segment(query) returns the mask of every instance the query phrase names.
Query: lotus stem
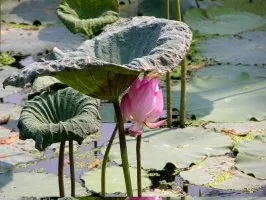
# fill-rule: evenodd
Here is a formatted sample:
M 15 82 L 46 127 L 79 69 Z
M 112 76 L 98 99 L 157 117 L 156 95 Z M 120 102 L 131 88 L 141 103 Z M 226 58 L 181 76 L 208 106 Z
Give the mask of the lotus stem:
M 121 157 L 123 169 L 125 181 L 127 194 L 128 197 L 132 197 L 133 195 L 132 187 L 131 182 L 130 174 L 129 169 L 128 157 L 127 152 L 127 148 L 125 135 L 124 124 L 122 115 L 121 110 L 119 105 L 119 101 L 118 100 L 114 102 L 113 103 L 116 115 L 117 123 L 119 134 L 120 147 Z
M 166 85 L 167 101 L 167 127 L 171 127 L 172 125 L 172 113 L 171 96 L 171 76 L 170 72 L 167 72 L 166 77 Z M 165 18 L 168 19 L 170 18 L 170 2 L 169 0 L 165 0 Z
M 185 127 L 185 116 L 186 98 L 186 56 L 181 62 L 181 84 L 180 107 L 180 127 Z M 178 21 L 182 21 L 182 19 L 180 7 L 180 0 L 175 0 L 175 12 L 176 20 Z
M 136 144 L 136 149 L 137 165 L 137 185 L 138 197 L 141 197 L 142 195 L 142 189 L 141 174 L 141 149 L 140 151 L 141 147 L 141 134 L 137 136 L 136 141 L 137 141 Z
M 198 0 L 195 0 L 197 7 L 198 8 L 200 8 L 200 5 Z
M 184 128 L 185 126 L 186 111 L 185 107 L 186 109 L 186 58 L 184 58 L 181 63 L 181 87 L 180 104 L 180 127 Z
M 71 196 L 74 197 L 75 197 L 75 174 L 74 163 L 73 148 L 73 140 L 69 140 L 69 155 L 70 165 L 70 169 L 71 185 Z
M 58 179 L 59 189 L 60 197 L 65 197 L 64 186 L 64 154 L 65 146 L 65 142 L 61 142 L 60 145 L 59 155 L 58 166 Z
M 101 193 L 102 197 L 105 197 L 106 193 L 106 169 L 109 153 L 114 139 L 117 131 L 117 124 L 114 129 L 111 137 L 107 146 L 104 156 L 102 164 L 101 179 Z

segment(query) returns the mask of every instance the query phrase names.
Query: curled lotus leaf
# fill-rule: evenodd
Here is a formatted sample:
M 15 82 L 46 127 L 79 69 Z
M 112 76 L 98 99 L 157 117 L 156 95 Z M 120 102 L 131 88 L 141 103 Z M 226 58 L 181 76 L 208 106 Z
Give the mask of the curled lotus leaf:
M 50 75 L 55 77 L 62 82 L 81 92 L 97 98 L 110 100 L 117 99 L 120 94 L 124 91 L 141 72 L 147 72 L 163 73 L 172 70 L 183 58 L 190 45 L 192 38 L 192 34 L 189 28 L 185 23 L 151 17 L 137 17 L 130 19 L 125 19 L 109 26 L 98 36 L 91 40 L 85 41 L 77 50 L 65 53 L 63 58 L 42 62 L 36 62 L 26 67 L 19 72 L 11 76 L 4 81 L 4 86 L 9 85 L 20 87 L 32 82 L 37 76 L 44 75 Z
M 118 12 L 119 8 L 117 0 L 85 0 L 87 1 L 81 0 L 63 0 L 57 9 L 57 14 L 60 19 L 69 30 L 74 33 L 81 33 L 85 34 L 89 36 L 95 35 L 101 31 L 103 27 L 114 22 L 118 20 L 119 16 L 118 17 Z
M 20 132 L 19 138 L 23 140 L 28 139 L 33 139 L 35 142 L 35 147 L 39 150 L 43 150 L 50 145 L 57 142 L 61 142 L 71 140 L 76 140 L 80 145 L 87 136 L 90 136 L 92 141 L 96 139 L 94 133 L 98 132 L 100 125 L 100 117 L 98 111 L 100 101 L 83 94 L 69 87 L 66 88 L 61 90 L 49 92 L 46 91 L 26 102 L 22 110 L 18 125 Z

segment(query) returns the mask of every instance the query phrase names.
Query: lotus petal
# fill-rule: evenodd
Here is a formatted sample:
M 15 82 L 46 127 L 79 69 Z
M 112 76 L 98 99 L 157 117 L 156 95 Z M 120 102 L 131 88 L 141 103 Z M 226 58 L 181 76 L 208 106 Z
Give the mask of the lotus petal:
M 171 71 L 183 58 L 190 45 L 192 37 L 192 33 L 187 25 L 181 22 L 174 21 L 163 19 L 159 19 L 152 17 L 134 17 L 136 18 L 122 20 L 107 27 L 103 33 L 91 40 L 86 41 L 75 51 L 69 52 L 64 55 L 65 57 L 53 61 L 37 62 L 26 67 L 18 73 L 9 77 L 3 82 L 4 86 L 11 85 L 19 87 L 23 87 L 26 83 L 31 83 L 38 75 L 51 75 L 68 85 L 81 92 L 97 98 L 110 100 L 115 99 L 124 91 L 141 72 L 147 72 L 154 71 L 160 73 Z
M 67 88 L 53 92 L 44 92 L 37 96 L 26 102 L 22 110 L 18 125 L 20 132 L 20 139 L 24 140 L 27 139 L 31 139 L 35 140 L 35 147 L 39 150 L 44 150 L 45 148 L 53 143 L 71 140 L 76 140 L 80 145 L 86 137 L 90 135 L 94 137 L 93 133 L 98 132 L 100 124 L 100 117 L 97 109 L 100 101 L 80 93 L 72 88 L 68 87 Z

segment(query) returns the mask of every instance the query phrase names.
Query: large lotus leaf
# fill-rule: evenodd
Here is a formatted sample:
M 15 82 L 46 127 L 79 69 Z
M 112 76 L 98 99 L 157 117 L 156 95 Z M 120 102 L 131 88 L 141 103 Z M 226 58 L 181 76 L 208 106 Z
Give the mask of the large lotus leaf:
M 251 0 L 246 1 L 248 0 L 222 0 L 225 7 L 229 7 L 244 11 L 251 12 L 255 14 L 260 15 L 265 17 L 266 15 L 265 9 L 266 7 L 266 1 L 264 0 L 253 0 L 251 4 L 250 1 Z
M 44 77 L 40 77 L 36 78 L 32 86 L 32 91 L 35 92 L 40 92 L 44 90 L 48 90 L 53 86 L 57 84 L 61 84 L 61 82 L 55 78 L 50 76 L 42 76 Z
M 266 138 L 262 139 L 258 137 L 257 139 L 249 141 L 238 143 L 235 148 L 237 149 L 239 153 L 237 154 L 236 163 L 236 167 L 247 174 L 253 174 L 256 178 L 266 179 L 266 146 L 265 141 L 266 143 Z
M 114 166 L 106 168 L 106 192 L 109 193 L 126 193 L 126 190 L 124 178 L 123 171 L 122 167 Z M 87 189 L 96 192 L 101 192 L 101 169 L 94 169 L 81 175 L 81 180 L 84 182 Z M 137 179 L 136 175 L 137 173 L 137 169 L 135 168 L 129 168 L 131 176 L 132 184 L 132 188 L 135 192 L 136 194 L 137 186 Z M 142 172 L 142 187 L 143 189 L 150 186 L 151 182 L 148 177 L 147 179 L 147 174 L 143 169 Z
M 200 43 L 196 48 L 201 52 L 203 56 L 209 57 L 219 62 L 225 63 L 240 64 L 238 63 L 244 64 L 255 65 L 255 64 L 259 65 L 266 64 L 266 32 L 259 31 L 257 32 L 247 32 L 234 36 L 225 37 L 219 38 L 211 38 L 204 41 Z
M 20 173 L 16 173 L 8 172 L 10 173 L 0 174 L 0 185 L 1 191 L 5 197 L 2 199 L 7 199 L 12 198 L 10 199 L 25 197 L 45 197 L 49 196 L 51 197 L 55 197 L 59 195 L 58 180 L 58 176 L 54 174 L 31 173 L 22 172 Z M 76 195 L 83 196 L 87 194 L 85 189 L 80 184 L 76 182 Z M 67 196 L 70 196 L 71 187 L 70 178 L 64 178 L 65 184 L 65 191 Z
M 193 74 L 187 86 L 187 113 L 191 115 L 196 115 L 196 117 L 207 121 L 226 122 L 239 122 L 248 121 L 252 119 L 262 120 L 266 119 L 265 101 L 266 97 L 266 69 L 257 67 L 225 65 L 219 65 L 217 66 L 213 66 L 200 69 Z M 173 89 L 172 96 L 172 101 L 179 104 L 180 94 L 180 85 L 178 84 L 171 89 Z
M 266 23 L 265 19 L 259 16 L 246 12 L 239 11 L 231 8 L 217 7 L 209 7 L 205 10 L 195 8 L 188 11 L 184 16 L 184 21 L 191 26 L 193 30 L 197 30 L 201 33 L 208 34 L 218 34 L 222 35 L 229 34 L 234 34 L 245 31 L 254 29 L 260 27 Z
M 100 123 L 100 119 L 98 111 L 99 101 L 88 96 L 82 94 L 69 87 L 61 90 L 49 92 L 44 92 L 38 96 L 37 96 L 26 102 L 22 110 L 18 125 L 20 132 L 20 139 L 31 139 L 35 140 L 35 147 L 39 150 L 43 150 L 52 143 L 70 140 L 74 140 L 81 144 L 84 139 L 88 136 L 94 137 L 95 133 L 99 130 Z
M 142 167 L 145 169 L 161 169 L 169 162 L 173 163 L 176 167 L 181 168 L 185 168 L 189 167 L 192 163 L 196 163 L 200 162 L 210 156 L 218 155 L 222 155 L 230 151 L 229 149 L 231 145 L 231 140 L 228 136 L 199 128 L 193 127 L 189 127 L 184 129 L 168 129 L 164 128 L 156 130 L 148 131 L 143 133 L 141 149 L 142 155 Z M 131 166 L 136 166 L 136 153 L 135 155 L 136 143 L 135 138 L 128 138 L 127 142 L 129 161 Z M 119 142 L 115 141 L 111 149 L 110 154 L 110 160 L 116 161 L 119 164 L 121 164 Z
M 81 0 L 62 0 L 57 10 L 58 15 L 61 20 L 70 31 L 74 33 L 83 33 L 90 36 L 99 33 L 103 27 L 114 22 L 118 19 L 118 4 L 117 0 L 85 0 L 87 1 Z
M 234 164 L 234 159 L 224 156 L 220 157 L 212 157 L 208 158 L 200 164 L 193 166 L 187 171 L 182 171 L 180 174 L 183 179 L 188 180 L 191 184 L 203 185 L 221 189 L 240 190 L 253 191 L 258 188 L 265 186 L 266 182 L 263 180 L 259 180 L 235 170 L 231 169 Z
M 13 85 L 23 87 L 25 84 L 30 82 L 39 75 L 46 75 L 51 74 L 63 82 L 84 93 L 97 98 L 112 100 L 117 98 L 131 83 L 141 72 L 148 72 L 153 71 L 161 73 L 171 70 L 182 60 L 191 42 L 191 32 L 186 24 L 180 22 L 162 19 L 157 19 L 153 17 L 136 17 L 131 19 L 126 19 L 115 24 L 109 25 L 103 33 L 91 40 L 86 41 L 75 51 L 66 53 L 65 57 L 54 61 L 36 62 L 24 68 L 21 72 L 9 77 L 4 83 L 4 85 Z

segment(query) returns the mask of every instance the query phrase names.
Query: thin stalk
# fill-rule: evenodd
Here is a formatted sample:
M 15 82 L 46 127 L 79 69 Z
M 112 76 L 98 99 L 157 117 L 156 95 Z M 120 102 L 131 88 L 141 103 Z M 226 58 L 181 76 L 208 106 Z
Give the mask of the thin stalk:
M 127 148 L 125 135 L 124 124 L 122 115 L 118 100 L 114 102 L 113 103 L 116 115 L 118 129 L 119 131 L 119 136 L 120 148 L 122 164 L 124 175 L 125 182 L 126 186 L 127 196 L 132 198 L 133 194 L 132 188 L 130 175 L 129 168 L 128 157 L 127 152 Z
M 69 155 L 70 165 L 70 169 L 71 185 L 71 196 L 74 197 L 75 197 L 75 174 L 74 163 L 73 148 L 73 140 L 69 140 Z
M 185 116 L 186 98 L 186 56 L 181 62 L 181 87 L 180 104 L 180 125 L 181 127 L 185 127 Z M 180 7 L 180 0 L 175 0 L 175 12 L 176 20 L 178 21 L 182 21 L 182 19 Z
M 65 142 L 61 142 L 60 145 L 59 155 L 58 166 L 58 179 L 59 189 L 60 197 L 64 197 L 65 196 L 64 187 L 64 154 L 65 146 Z
M 198 8 L 200 8 L 200 5 L 198 0 L 195 0 L 197 7 Z
M 113 132 L 106 149 L 103 160 L 102 164 L 101 179 L 101 193 L 102 197 L 105 197 L 106 193 L 106 169 L 108 158 L 109 153 L 114 139 L 117 131 L 117 125 L 116 125 Z
M 186 105 L 186 70 L 187 72 L 186 67 L 186 58 L 184 58 L 181 63 L 181 87 L 180 104 L 180 127 L 185 127 L 186 109 L 185 111 Z
M 141 197 L 142 195 L 142 189 L 141 174 L 141 149 L 140 151 L 141 147 L 141 135 L 138 135 L 136 139 L 137 143 L 136 141 L 136 148 L 137 164 L 137 183 L 138 197 Z
M 170 72 L 167 72 L 166 77 L 166 85 L 167 91 L 166 89 L 167 97 L 167 127 L 171 127 L 172 125 L 172 113 L 171 96 L 171 76 Z M 165 0 L 165 18 L 168 19 L 170 18 L 170 0 Z

